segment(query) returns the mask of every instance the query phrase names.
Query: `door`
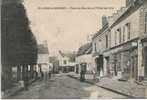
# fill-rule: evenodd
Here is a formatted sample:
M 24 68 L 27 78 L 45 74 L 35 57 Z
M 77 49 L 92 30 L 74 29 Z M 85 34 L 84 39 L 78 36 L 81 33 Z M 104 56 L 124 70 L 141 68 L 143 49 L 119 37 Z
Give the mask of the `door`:
M 106 65 L 107 75 L 110 75 L 110 66 L 108 65 L 110 65 L 109 61 L 109 57 L 104 58 L 106 59 Z
M 137 56 L 133 56 L 132 59 L 132 63 L 131 61 L 132 65 L 131 63 L 132 67 L 131 65 L 132 68 L 131 73 L 132 71 L 132 75 L 131 75 L 133 79 L 137 79 L 138 73 L 137 74 L 138 70 L 138 67 L 137 69 L 138 63 L 138 57 Z
M 97 70 L 97 74 L 100 75 L 100 62 L 99 64 L 100 59 L 98 58 L 96 58 L 95 61 Z
M 114 55 L 114 75 L 117 76 L 117 57 L 118 56 Z

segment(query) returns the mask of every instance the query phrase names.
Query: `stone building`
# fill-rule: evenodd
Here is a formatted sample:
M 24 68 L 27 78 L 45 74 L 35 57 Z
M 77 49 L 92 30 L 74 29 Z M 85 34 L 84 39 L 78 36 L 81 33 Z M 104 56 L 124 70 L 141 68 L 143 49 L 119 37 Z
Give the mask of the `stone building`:
M 87 72 L 85 73 L 92 73 L 95 69 L 94 61 L 92 55 L 92 43 L 88 43 L 86 44 L 81 46 L 78 51 L 77 53 L 76 60 L 76 68 L 75 72 L 78 74 L 80 74 L 81 71 L 84 70 Z
M 102 67 L 103 75 L 110 75 L 114 77 L 123 79 L 128 80 L 128 79 L 141 80 L 145 79 L 147 76 L 147 51 L 146 47 L 147 33 L 147 1 L 145 0 L 126 0 L 126 8 L 121 8 L 121 10 L 109 17 L 108 18 L 108 26 L 105 28 L 104 26 L 98 33 L 97 32 L 93 38 L 93 47 L 96 52 L 93 54 L 97 53 L 97 54 L 100 59 L 100 54 L 102 58 L 98 62 L 102 61 L 100 62 L 103 63 L 99 66 Z M 100 50 L 95 50 L 95 49 L 99 49 Z
M 48 48 L 47 41 L 42 42 L 44 43 L 38 45 L 38 53 L 37 66 L 35 66 L 36 70 L 37 70 L 38 74 L 41 74 L 41 72 L 47 72 L 48 74 L 49 70 L 49 66 L 50 68 L 49 63 L 49 53 Z
M 105 71 L 103 70 L 105 70 L 104 67 L 103 55 L 103 51 L 107 48 L 108 44 L 108 42 L 106 45 L 106 38 L 108 41 L 108 30 L 107 32 L 108 26 L 108 22 L 105 15 L 104 17 L 103 15 L 102 20 L 102 28 L 93 36 L 92 41 L 92 49 L 93 47 L 92 52 L 92 56 L 93 58 L 91 59 L 94 59 L 96 70 L 99 76 L 103 76 Z
M 75 54 L 73 53 L 64 53 L 61 51 L 59 51 L 58 59 L 59 61 L 59 70 L 63 72 L 73 72 L 76 64 L 75 63 Z

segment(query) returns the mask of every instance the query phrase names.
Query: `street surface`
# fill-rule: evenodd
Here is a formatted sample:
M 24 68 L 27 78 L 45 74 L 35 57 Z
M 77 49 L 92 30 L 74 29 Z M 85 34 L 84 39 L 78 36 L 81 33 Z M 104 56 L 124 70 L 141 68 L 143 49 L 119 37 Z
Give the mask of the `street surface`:
M 46 81 L 38 81 L 34 83 L 30 86 L 29 85 L 29 90 L 25 91 L 22 91 L 13 96 L 12 96 L 9 98 L 16 99 L 88 99 L 105 98 L 110 98 L 108 99 L 114 98 L 112 99 L 117 98 L 121 99 L 124 98 L 128 98 L 123 96 L 109 91 L 87 83 L 81 82 L 80 81 L 69 77 L 65 74 L 60 74 L 56 75 L 50 79 Z

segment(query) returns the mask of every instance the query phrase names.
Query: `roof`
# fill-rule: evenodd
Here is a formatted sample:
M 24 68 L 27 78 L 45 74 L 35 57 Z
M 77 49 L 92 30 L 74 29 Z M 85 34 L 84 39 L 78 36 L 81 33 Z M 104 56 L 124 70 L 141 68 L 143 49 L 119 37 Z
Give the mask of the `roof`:
M 132 4 L 119 18 L 116 18 L 118 19 L 111 24 L 113 25 L 110 25 L 110 28 L 112 28 L 118 24 L 129 16 L 133 13 L 140 8 L 143 3 L 147 1 L 145 0 L 136 0 L 133 6 Z M 96 37 L 102 33 L 108 28 L 108 24 L 107 24 L 95 34 L 92 39 L 96 38 Z
M 93 40 L 95 38 L 102 33 L 108 28 L 108 24 L 107 24 L 102 28 L 95 34 L 94 35 L 92 38 Z
M 84 45 L 83 45 L 78 49 L 77 56 L 78 56 L 86 54 L 90 54 L 92 51 L 92 43 L 88 43 Z
M 144 0 L 141 2 L 140 0 L 135 0 L 137 1 L 133 4 L 135 5 L 130 6 L 117 20 L 109 27 L 112 28 L 116 25 L 118 24 L 129 16 L 137 10 L 142 6 L 143 2 L 145 2 L 145 0 Z
M 63 53 L 62 51 L 59 51 L 59 54 L 63 57 L 68 57 L 70 61 L 70 62 L 74 62 L 75 61 L 76 53 L 74 52 Z
M 39 44 L 38 47 L 38 54 L 49 54 L 48 49 L 48 47 L 43 44 Z

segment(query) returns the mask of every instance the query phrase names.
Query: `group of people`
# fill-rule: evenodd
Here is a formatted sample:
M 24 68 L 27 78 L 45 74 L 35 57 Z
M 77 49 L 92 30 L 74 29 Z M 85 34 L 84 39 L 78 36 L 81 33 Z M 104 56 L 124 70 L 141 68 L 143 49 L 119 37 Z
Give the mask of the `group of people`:
M 46 81 L 51 78 L 52 72 L 50 71 L 48 72 L 41 72 L 41 79 L 45 81 Z

